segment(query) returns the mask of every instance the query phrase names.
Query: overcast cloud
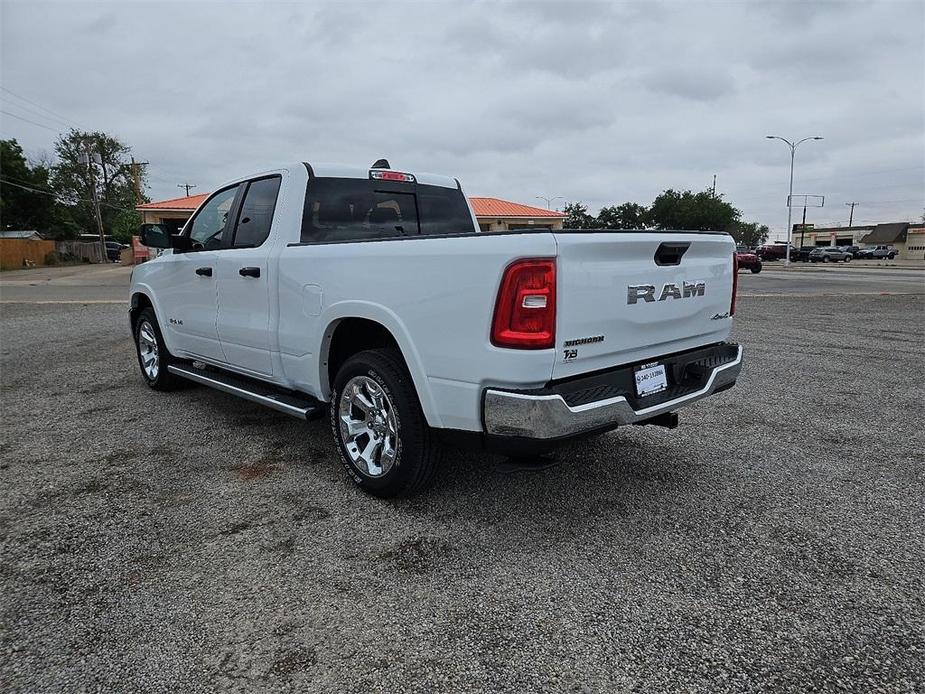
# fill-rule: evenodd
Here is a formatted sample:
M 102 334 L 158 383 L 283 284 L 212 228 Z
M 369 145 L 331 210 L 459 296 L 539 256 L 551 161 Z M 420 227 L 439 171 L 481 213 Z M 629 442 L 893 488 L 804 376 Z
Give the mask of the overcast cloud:
M 649 202 L 664 188 L 703 190 L 717 174 L 717 189 L 753 219 L 784 233 L 789 152 L 782 142 L 764 140 L 766 133 L 795 138 L 819 134 L 826 140 L 802 144 L 797 155 L 795 192 L 826 194 L 826 208 L 812 211 L 808 222 L 847 222 L 849 201 L 858 201 L 854 223 L 920 219 L 925 202 L 925 3 L 916 2 L 785 3 L 393 3 L 380 0 L 374 3 L 76 3 L 2 2 L 1 85 L 84 127 L 113 133 L 131 145 L 137 158 L 149 161 L 149 193 L 154 200 L 179 195 L 176 184 L 189 180 L 205 193 L 225 180 L 280 161 L 309 160 L 367 164 L 384 155 L 397 168 L 457 175 L 469 195 L 488 195 L 539 205 L 537 194 L 584 201 L 592 208 L 627 201 Z M 51 151 L 56 132 L 3 114 L 2 136 L 17 138 L 31 156 Z M 3 109 L 56 130 L 61 122 L 3 92 Z

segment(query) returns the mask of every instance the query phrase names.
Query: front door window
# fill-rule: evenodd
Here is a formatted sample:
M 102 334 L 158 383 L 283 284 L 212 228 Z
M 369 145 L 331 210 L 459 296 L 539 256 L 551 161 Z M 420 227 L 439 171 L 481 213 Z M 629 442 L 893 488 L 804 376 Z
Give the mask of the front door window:
M 218 193 L 211 198 L 196 215 L 191 223 L 189 236 L 193 243 L 193 249 L 219 249 L 222 244 L 222 236 L 234 201 L 238 186 L 234 186 Z

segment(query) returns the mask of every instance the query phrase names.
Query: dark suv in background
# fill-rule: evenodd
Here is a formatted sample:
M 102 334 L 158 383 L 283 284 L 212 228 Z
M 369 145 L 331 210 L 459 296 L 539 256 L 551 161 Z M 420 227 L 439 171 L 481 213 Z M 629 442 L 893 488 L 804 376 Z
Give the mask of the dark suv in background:
M 772 243 L 760 247 L 757 251 L 757 256 L 763 261 L 781 260 L 785 259 L 788 245 L 787 243 Z M 791 247 L 791 257 L 793 254 L 793 250 Z
M 857 258 L 860 250 L 861 250 L 859 246 L 855 245 L 851 245 L 849 246 L 845 246 L 841 247 L 843 251 L 850 253 L 853 258 Z
M 791 250 L 791 260 L 795 262 L 809 262 L 811 253 L 817 246 L 802 246 Z
M 121 259 L 121 253 L 123 249 L 128 247 L 128 246 L 115 241 L 106 240 L 105 242 L 107 257 L 111 262 L 119 262 Z

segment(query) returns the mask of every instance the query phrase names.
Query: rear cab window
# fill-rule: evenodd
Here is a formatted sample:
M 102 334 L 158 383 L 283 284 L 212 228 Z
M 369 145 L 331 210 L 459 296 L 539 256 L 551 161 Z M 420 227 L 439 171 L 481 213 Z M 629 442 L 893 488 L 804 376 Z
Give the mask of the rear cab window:
M 350 178 L 313 177 L 308 180 L 301 235 L 302 243 L 320 243 L 405 238 L 432 235 L 475 233 L 468 206 L 461 189 L 419 183 Z

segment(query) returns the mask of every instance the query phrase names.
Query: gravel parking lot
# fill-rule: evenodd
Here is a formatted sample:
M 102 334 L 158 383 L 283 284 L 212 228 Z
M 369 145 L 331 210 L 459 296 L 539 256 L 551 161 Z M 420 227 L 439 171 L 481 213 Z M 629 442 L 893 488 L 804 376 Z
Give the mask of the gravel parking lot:
M 0 484 L 0 688 L 9 691 L 446 691 L 565 692 L 925 691 L 925 487 L 922 470 L 925 315 L 922 296 L 786 297 L 741 298 L 734 337 L 747 346 L 745 373 L 735 389 L 681 412 L 681 429 L 627 428 L 563 449 L 552 468 L 513 472 L 501 457 L 451 452 L 432 492 L 414 499 L 388 503 L 359 494 L 341 471 L 323 422 L 303 423 L 202 387 L 165 395 L 148 391 L 138 375 L 123 305 L 6 304 L 0 309 L 2 405 Z

